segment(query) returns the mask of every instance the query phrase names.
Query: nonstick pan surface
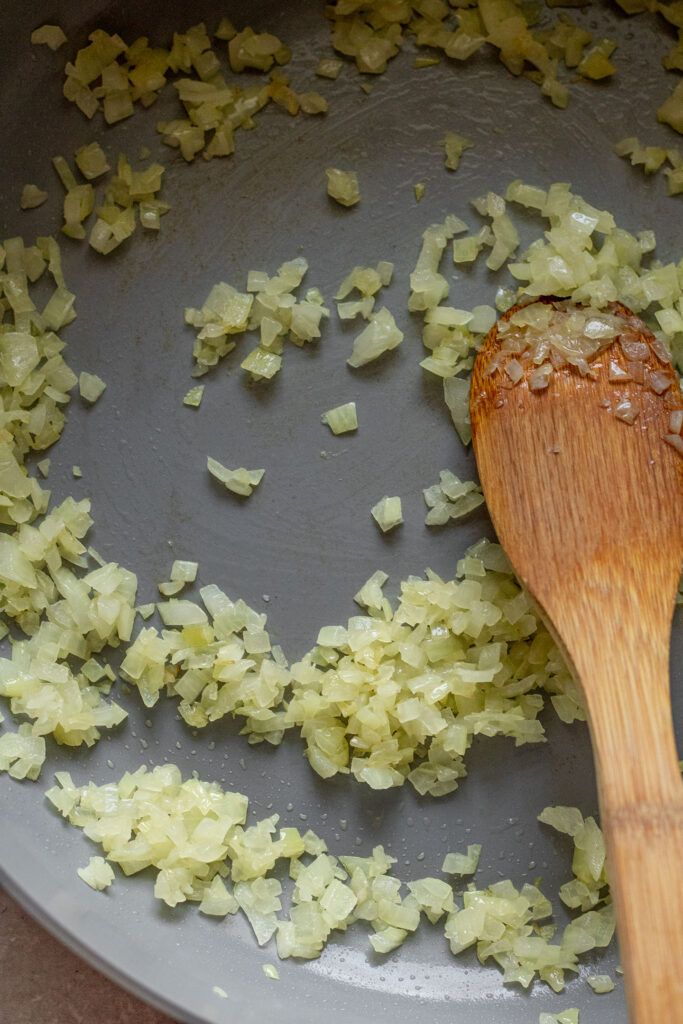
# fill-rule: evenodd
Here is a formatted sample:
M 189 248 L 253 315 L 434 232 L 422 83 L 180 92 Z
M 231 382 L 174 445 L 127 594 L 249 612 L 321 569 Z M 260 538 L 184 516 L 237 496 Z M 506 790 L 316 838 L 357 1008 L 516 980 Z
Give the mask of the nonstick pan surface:
M 268 614 L 272 636 L 292 659 L 311 647 L 320 627 L 354 615 L 352 596 L 376 567 L 390 573 L 394 594 L 401 579 L 430 567 L 449 578 L 468 544 L 493 533 L 485 511 L 442 531 L 425 529 L 422 492 L 445 466 L 470 479 L 476 468 L 452 431 L 438 381 L 421 372 L 420 320 L 407 314 L 408 281 L 425 227 L 452 212 L 477 225 L 468 200 L 519 177 L 542 186 L 564 180 L 630 230 L 655 227 L 661 259 L 679 257 L 680 201 L 667 198 L 662 178 L 647 179 L 611 152 L 625 134 L 671 146 L 675 141 L 654 115 L 674 84 L 658 63 L 672 41 L 650 16 L 628 21 L 609 3 L 581 15 L 595 34 L 618 38 L 617 77 L 604 85 L 576 84 L 567 111 L 553 109 L 530 81 L 512 78 L 491 53 L 415 71 L 411 42 L 366 95 L 355 67 L 346 65 L 336 83 L 314 77 L 318 57 L 332 54 L 323 7 L 310 2 L 218 4 L 209 0 L 111 4 L 6 0 L 2 12 L 0 236 L 58 234 L 63 193 L 49 160 L 97 138 L 112 158 L 147 147 L 167 167 L 163 195 L 172 205 L 157 238 L 141 232 L 108 258 L 63 237 L 66 283 L 76 294 L 77 320 L 63 332 L 69 364 L 103 376 L 108 390 L 92 410 L 74 397 L 63 437 L 50 454 L 53 497 L 92 497 L 95 523 L 90 542 L 101 554 L 138 572 L 141 602 L 152 600 L 174 557 L 198 560 L 201 584 L 213 582 Z M 317 962 L 279 962 L 280 982 L 267 980 L 261 965 L 278 961 L 273 943 L 259 950 L 245 919 L 211 920 L 187 906 L 171 911 L 153 897 L 150 877 L 121 878 L 103 895 L 86 888 L 75 873 L 97 849 L 50 810 L 43 797 L 55 770 L 69 770 L 77 783 L 117 779 L 125 770 L 166 760 L 249 795 L 255 820 L 278 810 L 283 825 L 309 826 L 326 839 L 332 853 L 368 853 L 380 841 L 395 857 L 404 880 L 439 872 L 445 851 L 483 843 L 477 882 L 542 880 L 549 896 L 571 875 L 568 844 L 535 821 L 547 803 L 578 805 L 588 815 L 597 809 L 588 731 L 545 714 L 548 744 L 517 748 L 506 739 L 475 741 L 460 790 L 443 799 L 420 798 L 410 787 L 376 793 L 343 776 L 326 782 L 311 773 L 298 737 L 290 734 L 279 749 L 252 748 L 227 719 L 196 734 L 177 718 L 172 700 L 146 712 L 135 695 L 121 695 L 129 722 L 88 751 L 53 746 L 39 782 L 19 784 L 0 775 L 0 869 L 3 882 L 39 920 L 101 970 L 182 1021 L 299 1024 L 422 1024 L 529 1024 L 545 1011 L 579 1007 L 586 1024 L 624 1024 L 626 1013 L 616 945 L 586 962 L 561 996 L 537 984 L 527 994 L 503 986 L 498 969 L 479 965 L 474 954 L 452 958 L 439 926 L 427 926 L 386 959 L 375 956 L 360 925 L 332 941 Z M 87 120 L 61 97 L 62 67 L 95 26 L 168 45 L 174 32 L 204 19 L 211 30 L 221 15 L 276 33 L 293 47 L 291 74 L 296 87 L 322 90 L 331 104 L 324 120 L 265 110 L 255 131 L 238 133 L 235 158 L 188 164 L 163 145 L 154 127 L 177 110 L 171 86 L 157 104 L 112 128 Z M 281 375 L 268 387 L 247 387 L 239 366 L 247 341 L 209 376 L 199 411 L 182 406 L 190 381 L 192 334 L 183 324 L 183 307 L 201 305 L 213 284 L 224 279 L 242 288 L 248 269 L 273 270 L 298 254 L 310 261 L 307 284 L 320 286 L 328 304 L 351 267 L 387 259 L 396 263 L 394 282 L 382 297 L 406 335 L 399 350 L 357 373 L 345 366 L 354 334 L 332 314 L 319 344 L 287 351 Z M 249 502 L 232 501 L 205 473 L 207 453 L 228 465 L 266 466 L 264 482 Z M 453 305 L 491 303 L 499 278 L 482 268 L 457 273 L 447 268 Z M 326 166 L 354 168 L 361 182 L 362 201 L 345 211 L 326 196 Z M 369 508 L 384 494 L 402 495 L 405 525 L 383 538 L 370 519 Z M 319 421 L 321 412 L 351 399 L 358 403 L 359 435 L 333 437 Z M 455 175 L 444 170 L 441 139 L 456 130 L 475 142 Z M 56 53 L 29 44 L 30 31 L 47 20 L 62 24 L 70 42 Z M 674 625 L 672 670 L 675 718 L 683 726 L 680 617 Z M 27 181 L 49 189 L 49 202 L 33 212 L 19 211 L 19 194 Z M 616 992 L 594 997 L 584 975 L 601 972 L 616 977 Z M 413 183 L 427 184 L 423 202 L 415 203 Z M 530 218 L 528 240 L 539 232 Z

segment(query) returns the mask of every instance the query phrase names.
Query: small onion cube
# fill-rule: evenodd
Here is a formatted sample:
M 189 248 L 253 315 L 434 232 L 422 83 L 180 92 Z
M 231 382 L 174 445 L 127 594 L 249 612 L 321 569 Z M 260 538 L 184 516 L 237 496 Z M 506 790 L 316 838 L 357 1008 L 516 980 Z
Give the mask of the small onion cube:
M 391 497 L 385 495 L 371 510 L 371 514 L 377 523 L 383 533 L 390 531 L 403 522 L 401 499 L 397 496 Z
M 336 435 L 353 431 L 357 429 L 358 423 L 355 402 L 350 402 L 334 408 L 322 414 L 321 419 L 324 424 L 328 425 L 334 435 Z
M 32 209 L 38 207 L 44 203 L 48 197 L 48 193 L 33 184 L 25 184 L 22 190 L 20 201 L 20 207 L 24 210 Z
M 80 375 L 78 381 L 80 394 L 83 399 L 92 404 L 98 400 L 106 388 L 106 384 L 99 376 L 83 371 Z
M 109 887 L 114 879 L 114 872 L 110 864 L 102 856 L 94 856 L 89 859 L 88 865 L 84 868 L 77 868 L 77 875 L 88 885 L 95 890 L 102 891 Z
M 345 171 L 335 168 L 328 168 L 326 172 L 328 180 L 328 195 L 342 206 L 350 207 L 358 203 L 360 199 L 360 191 L 357 174 L 353 171 Z

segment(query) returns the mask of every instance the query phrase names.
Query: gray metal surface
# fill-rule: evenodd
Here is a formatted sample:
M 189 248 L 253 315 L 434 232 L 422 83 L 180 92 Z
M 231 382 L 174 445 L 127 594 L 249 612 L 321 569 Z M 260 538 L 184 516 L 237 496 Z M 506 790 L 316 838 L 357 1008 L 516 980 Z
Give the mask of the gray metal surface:
M 491 56 L 414 72 L 411 45 L 366 96 L 353 66 L 331 84 L 312 75 L 319 55 L 329 52 L 328 27 L 315 3 L 231 4 L 234 20 L 277 31 L 295 50 L 291 69 L 296 87 L 319 88 L 331 101 L 325 121 L 265 111 L 255 132 L 238 134 L 235 159 L 190 165 L 159 143 L 154 124 L 175 109 L 171 87 L 156 106 L 109 130 L 86 120 L 60 97 L 63 56 L 96 25 L 161 42 L 203 17 L 212 25 L 226 9 L 210 0 L 111 4 L 6 0 L 2 7 L 0 237 L 57 232 L 62 195 L 49 158 L 98 137 L 112 157 L 148 146 L 168 167 L 163 194 L 173 206 L 157 239 L 141 232 L 108 259 L 64 238 L 67 283 L 77 294 L 78 319 L 64 333 L 72 366 L 101 374 L 109 387 L 93 410 L 74 398 L 63 438 L 51 454 L 54 495 L 92 496 L 95 548 L 139 573 L 141 601 L 152 599 L 174 556 L 199 560 L 201 583 L 214 582 L 269 613 L 269 628 L 291 657 L 303 653 L 323 624 L 342 621 L 354 610 L 351 596 L 374 568 L 385 568 L 394 583 L 429 566 L 448 577 L 467 544 L 492 530 L 483 512 L 457 528 L 427 531 L 421 492 L 446 465 L 469 477 L 475 466 L 453 435 L 437 384 L 421 374 L 420 321 L 405 313 L 410 272 L 424 227 L 452 212 L 476 222 L 467 199 L 519 176 L 540 184 L 569 179 L 595 205 L 608 207 L 631 229 L 655 226 L 662 257 L 675 255 L 680 207 L 665 197 L 664 181 L 645 179 L 611 154 L 612 143 L 627 133 L 653 140 L 668 138 L 652 113 L 672 86 L 657 64 L 668 43 L 646 17 L 633 24 L 605 9 L 594 20 L 599 31 L 619 37 L 619 80 L 599 87 L 575 86 L 567 112 L 554 110 L 528 81 L 512 79 Z M 154 900 L 149 877 L 119 879 L 105 895 L 88 890 L 74 872 L 95 851 L 85 838 L 50 812 L 42 797 L 55 769 L 70 769 L 77 782 L 110 780 L 129 768 L 166 759 L 247 793 L 259 818 L 271 803 L 284 824 L 300 824 L 299 814 L 337 851 L 365 852 L 381 841 L 398 859 L 404 879 L 438 872 L 444 852 L 476 840 L 484 846 L 478 880 L 542 878 L 551 895 L 571 872 L 567 842 L 541 829 L 534 817 L 550 801 L 597 809 L 587 730 L 545 717 L 549 744 L 517 749 L 507 740 L 479 740 L 468 757 L 469 777 L 448 799 L 420 799 L 410 788 L 374 793 L 342 777 L 325 783 L 312 774 L 293 735 L 277 750 L 249 747 L 233 722 L 222 722 L 195 736 L 177 719 L 170 701 L 156 707 L 150 730 L 134 694 L 123 698 L 130 722 L 88 752 L 51 747 L 41 781 L 22 785 L 0 776 L 0 873 L 5 884 L 52 930 L 101 969 L 183 1021 L 349 1024 L 365 1018 L 390 1024 L 524 1024 L 540 1013 L 578 1005 L 588 1023 L 621 1024 L 626 1018 L 621 978 L 613 996 L 594 997 L 582 976 L 557 997 L 540 985 L 525 994 L 504 988 L 496 968 L 482 968 L 473 955 L 452 959 L 439 928 L 426 927 L 385 960 L 374 956 L 361 926 L 332 942 L 318 962 L 280 964 L 280 983 L 264 978 L 262 963 L 277 960 L 272 944 L 259 951 L 245 920 L 211 921 L 188 907 L 171 911 Z M 320 343 L 302 351 L 289 347 L 280 377 L 262 389 L 246 386 L 238 365 L 247 341 L 210 376 L 199 412 L 181 405 L 190 381 L 192 334 L 183 326 L 182 307 L 201 304 L 216 280 L 244 284 L 249 267 L 269 270 L 300 253 L 310 261 L 307 283 L 320 286 L 328 302 L 352 265 L 386 259 L 396 263 L 395 283 L 382 296 L 407 334 L 403 346 L 375 366 L 353 372 L 345 364 L 352 335 L 332 316 Z M 204 468 L 207 453 L 229 465 L 266 466 L 265 481 L 250 501 L 243 504 L 213 485 Z M 351 166 L 359 172 L 363 201 L 346 212 L 326 199 L 324 167 Z M 451 301 L 462 306 L 491 301 L 497 278 L 477 269 L 452 275 Z M 333 438 L 318 421 L 322 410 L 355 398 L 361 425 L 357 436 Z M 402 495 L 406 524 L 384 539 L 369 518 L 369 507 L 385 493 Z M 460 131 L 475 142 L 456 175 L 445 172 L 439 143 L 447 129 Z M 30 30 L 46 20 L 59 20 L 71 42 L 57 54 L 27 45 Z M 18 199 L 25 181 L 49 188 L 50 200 L 35 212 L 19 212 Z M 673 670 L 677 721 L 682 724 L 681 619 L 675 626 Z M 614 946 L 581 969 L 614 973 L 619 954 Z M 417 205 L 411 187 L 426 181 L 425 199 Z M 83 480 L 71 479 L 74 462 L 83 467 Z

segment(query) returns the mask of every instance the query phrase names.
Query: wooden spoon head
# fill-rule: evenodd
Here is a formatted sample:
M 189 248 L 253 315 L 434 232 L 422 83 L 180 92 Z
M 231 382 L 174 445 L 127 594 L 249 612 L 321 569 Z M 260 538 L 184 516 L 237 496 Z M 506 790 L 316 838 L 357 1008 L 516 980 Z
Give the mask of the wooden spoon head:
M 658 395 L 645 384 L 614 384 L 608 380 L 610 361 L 626 364 L 617 339 L 590 363 L 592 377 L 583 376 L 570 364 L 554 372 L 545 391 L 530 391 L 527 372 L 519 384 L 507 387 L 503 371 L 488 372 L 499 349 L 498 324 L 490 331 L 473 369 L 470 402 L 473 442 L 482 486 L 496 532 L 521 579 L 556 626 L 558 621 L 557 605 L 571 596 L 572 587 L 584 585 L 587 573 L 599 588 L 618 577 L 624 587 L 647 587 L 668 630 L 683 557 L 683 456 L 662 439 L 668 433 L 671 411 L 683 408 L 683 400 L 674 367 L 663 365 L 651 350 L 645 371 L 666 371 L 671 382 L 664 394 Z M 614 409 L 623 399 L 631 399 L 640 411 L 633 426 L 615 419 Z M 612 312 L 625 318 L 634 316 L 626 307 L 614 304 Z M 648 344 L 655 338 L 643 324 L 639 333 Z M 506 320 L 521 306 L 516 306 L 501 319 Z

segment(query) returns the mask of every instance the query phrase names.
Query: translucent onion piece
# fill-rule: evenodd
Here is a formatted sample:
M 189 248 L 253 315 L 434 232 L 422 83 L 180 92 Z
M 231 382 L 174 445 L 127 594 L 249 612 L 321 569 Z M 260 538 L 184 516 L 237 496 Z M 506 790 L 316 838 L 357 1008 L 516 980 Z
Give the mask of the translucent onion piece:
M 329 410 L 322 414 L 321 418 L 323 423 L 329 426 L 333 434 L 337 435 L 354 431 L 358 428 L 358 423 L 355 402 L 350 402 Z
M 360 199 L 360 191 L 357 174 L 353 171 L 345 171 L 334 168 L 327 168 L 326 172 L 328 180 L 328 195 L 342 206 L 350 207 L 358 203 Z

